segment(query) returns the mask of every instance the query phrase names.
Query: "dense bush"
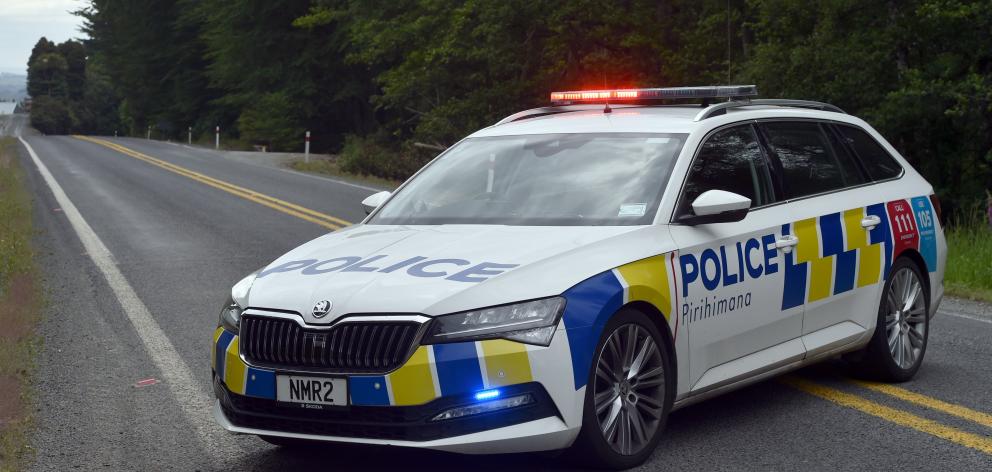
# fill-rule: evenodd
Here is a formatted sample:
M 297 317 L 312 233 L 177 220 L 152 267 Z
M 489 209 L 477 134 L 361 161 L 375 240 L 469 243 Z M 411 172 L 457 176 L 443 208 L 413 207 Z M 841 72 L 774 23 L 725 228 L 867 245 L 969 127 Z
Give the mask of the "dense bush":
M 33 99 L 31 114 L 31 126 L 41 132 L 47 134 L 68 134 L 73 127 L 73 120 L 70 109 L 65 99 L 43 95 Z
M 404 180 L 415 172 L 430 160 L 436 152 L 432 153 L 415 147 L 410 144 L 402 144 L 390 143 L 381 136 L 360 137 L 351 135 L 346 137 L 342 150 L 338 159 L 338 165 L 342 171 L 362 175 L 369 175 L 394 180 Z

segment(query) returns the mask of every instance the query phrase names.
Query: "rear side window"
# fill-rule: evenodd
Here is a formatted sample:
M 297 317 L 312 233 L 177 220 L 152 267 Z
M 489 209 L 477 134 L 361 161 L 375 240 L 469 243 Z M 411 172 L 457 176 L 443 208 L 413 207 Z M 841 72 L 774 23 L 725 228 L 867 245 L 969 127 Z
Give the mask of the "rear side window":
M 773 195 L 769 170 L 754 131 L 750 125 L 743 125 L 718 131 L 709 137 L 700 148 L 699 152 L 689 172 L 679 211 L 680 215 L 691 214 L 691 203 L 702 193 L 709 190 L 722 190 L 732 192 L 750 198 L 752 208 L 773 202 Z
M 838 125 L 837 128 L 841 135 L 856 153 L 872 180 L 883 180 L 896 177 L 901 173 L 902 169 L 898 163 L 873 137 L 863 130 L 849 126 Z
M 781 163 L 785 198 L 796 198 L 826 192 L 864 183 L 865 179 L 850 155 L 834 148 L 820 124 L 811 122 L 769 122 L 761 125 L 768 141 L 769 146 Z

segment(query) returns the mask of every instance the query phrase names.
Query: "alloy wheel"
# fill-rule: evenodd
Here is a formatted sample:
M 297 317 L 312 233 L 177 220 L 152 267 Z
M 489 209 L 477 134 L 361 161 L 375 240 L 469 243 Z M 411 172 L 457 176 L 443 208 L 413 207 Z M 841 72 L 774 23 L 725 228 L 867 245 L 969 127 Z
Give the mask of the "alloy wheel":
M 927 325 L 923 287 L 916 273 L 911 269 L 904 267 L 893 275 L 892 281 L 886 296 L 885 326 L 889 349 L 893 360 L 901 369 L 909 369 L 914 365 L 922 354 L 925 344 Z
M 647 329 L 635 323 L 628 323 L 620 326 L 610 335 L 597 359 L 594 392 L 595 410 L 603 437 L 615 452 L 624 455 L 633 455 L 641 452 L 657 432 L 662 417 L 665 392 L 665 366 L 659 347 Z

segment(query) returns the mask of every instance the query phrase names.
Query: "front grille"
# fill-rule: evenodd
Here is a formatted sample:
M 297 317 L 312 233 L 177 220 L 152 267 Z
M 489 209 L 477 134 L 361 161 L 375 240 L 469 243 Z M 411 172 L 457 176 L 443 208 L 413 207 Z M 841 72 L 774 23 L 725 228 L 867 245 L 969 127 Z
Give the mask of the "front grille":
M 399 367 L 407 358 L 415 341 L 421 324 L 410 321 L 361 321 L 341 323 L 328 329 L 305 329 L 292 320 L 247 315 L 242 317 L 240 328 L 240 350 L 248 362 L 259 367 L 264 367 L 342 372 L 386 372 Z

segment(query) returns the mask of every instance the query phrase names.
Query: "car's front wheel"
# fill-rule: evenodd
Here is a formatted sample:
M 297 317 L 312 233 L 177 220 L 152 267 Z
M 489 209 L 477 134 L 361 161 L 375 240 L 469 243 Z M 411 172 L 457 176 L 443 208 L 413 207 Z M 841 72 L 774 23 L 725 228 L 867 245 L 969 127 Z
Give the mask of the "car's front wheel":
M 643 463 L 651 454 L 659 440 L 674 399 L 675 389 L 674 371 L 665 339 L 648 316 L 638 311 L 626 309 L 620 311 L 607 323 L 598 345 L 586 390 L 582 430 L 572 450 L 593 465 L 615 469 L 629 468 Z
M 893 265 L 889 277 L 884 286 L 875 333 L 855 364 L 860 373 L 879 380 L 894 382 L 907 381 L 915 375 L 921 365 L 927 347 L 929 328 L 929 294 L 920 269 L 910 259 L 900 258 Z

